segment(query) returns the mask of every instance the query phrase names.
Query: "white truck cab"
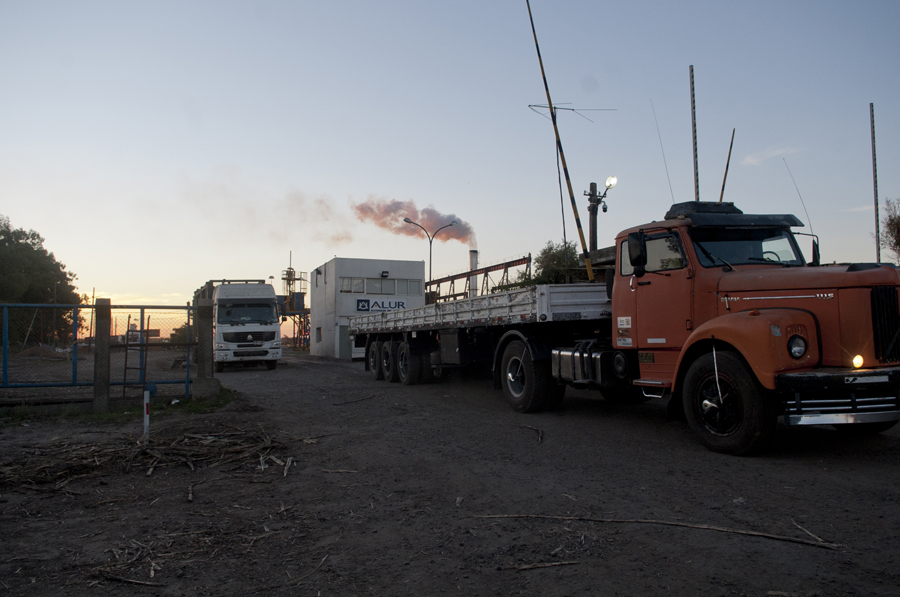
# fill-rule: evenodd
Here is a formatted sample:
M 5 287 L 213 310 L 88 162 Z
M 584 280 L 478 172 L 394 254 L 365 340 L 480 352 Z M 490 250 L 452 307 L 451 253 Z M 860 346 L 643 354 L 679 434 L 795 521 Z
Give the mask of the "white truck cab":
M 217 372 L 222 372 L 227 364 L 254 364 L 262 362 L 271 370 L 275 369 L 282 355 L 280 329 L 275 289 L 264 281 L 231 281 L 223 280 L 213 290 L 214 312 L 214 359 Z

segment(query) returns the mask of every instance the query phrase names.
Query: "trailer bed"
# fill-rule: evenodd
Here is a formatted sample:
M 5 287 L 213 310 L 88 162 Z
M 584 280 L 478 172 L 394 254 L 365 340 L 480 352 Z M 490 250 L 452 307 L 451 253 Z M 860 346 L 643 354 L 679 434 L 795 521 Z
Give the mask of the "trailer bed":
M 355 334 L 516 324 L 607 319 L 611 318 L 611 304 L 604 285 L 592 283 L 540 285 L 452 301 L 435 303 L 418 308 L 369 314 L 350 319 L 350 334 Z

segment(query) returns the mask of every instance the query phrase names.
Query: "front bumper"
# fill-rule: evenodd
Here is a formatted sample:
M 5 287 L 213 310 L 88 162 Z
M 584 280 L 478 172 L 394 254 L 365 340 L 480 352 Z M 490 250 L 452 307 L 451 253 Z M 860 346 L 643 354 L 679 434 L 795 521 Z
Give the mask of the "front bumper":
M 215 350 L 215 362 L 243 362 L 262 361 L 277 360 L 282 357 L 282 349 L 248 348 L 239 348 L 231 350 Z
M 887 367 L 875 369 L 863 369 L 825 368 L 805 372 L 780 374 L 776 376 L 776 390 L 781 406 L 780 421 L 788 425 L 806 425 L 872 423 L 900 420 L 900 367 Z

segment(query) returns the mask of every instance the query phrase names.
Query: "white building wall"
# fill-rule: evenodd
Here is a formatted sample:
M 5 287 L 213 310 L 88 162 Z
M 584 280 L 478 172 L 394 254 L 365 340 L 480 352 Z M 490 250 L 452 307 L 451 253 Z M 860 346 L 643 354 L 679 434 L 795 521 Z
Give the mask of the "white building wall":
M 362 358 L 364 349 L 352 349 L 348 334 L 350 319 L 355 316 L 377 311 L 394 310 L 424 306 L 424 261 L 410 261 L 367 259 L 335 258 L 310 272 L 310 352 L 314 355 L 342 358 Z M 377 292 L 377 285 L 384 285 L 395 288 L 393 294 Z M 403 286 L 409 286 L 411 280 L 418 293 L 403 292 Z

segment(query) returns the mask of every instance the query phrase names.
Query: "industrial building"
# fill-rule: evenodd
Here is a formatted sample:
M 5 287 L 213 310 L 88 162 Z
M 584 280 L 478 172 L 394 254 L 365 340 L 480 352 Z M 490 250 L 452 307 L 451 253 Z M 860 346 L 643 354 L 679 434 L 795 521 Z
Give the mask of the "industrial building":
M 309 276 L 310 316 L 310 354 L 347 359 L 364 357 L 364 349 L 353 349 L 349 337 L 349 319 L 360 314 L 420 307 L 425 305 L 424 286 L 425 261 L 340 258 L 336 257 L 312 271 Z

